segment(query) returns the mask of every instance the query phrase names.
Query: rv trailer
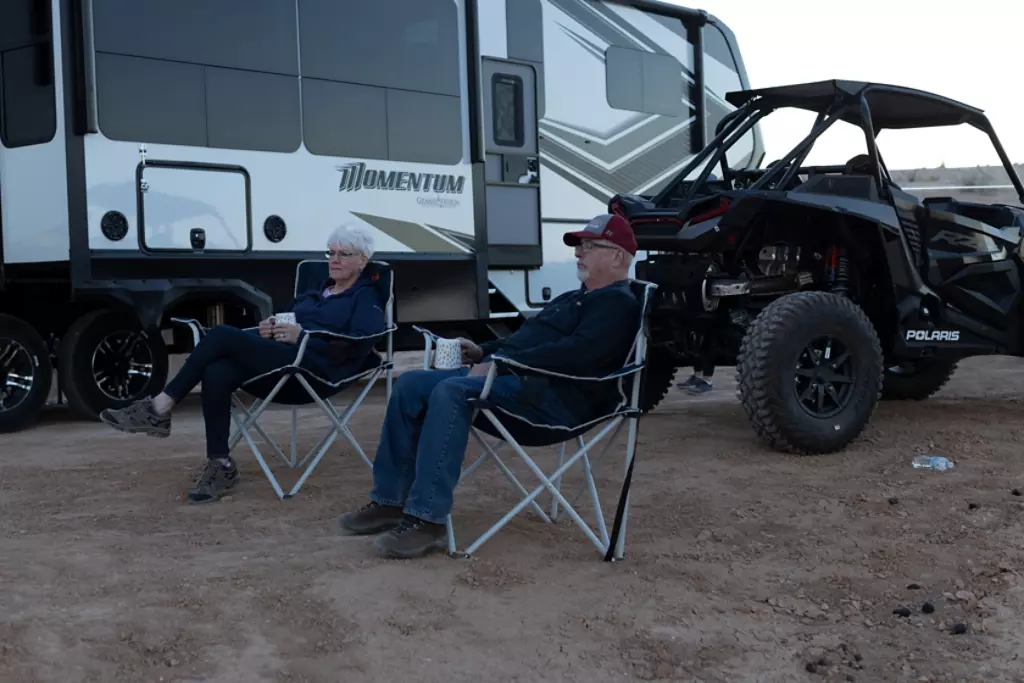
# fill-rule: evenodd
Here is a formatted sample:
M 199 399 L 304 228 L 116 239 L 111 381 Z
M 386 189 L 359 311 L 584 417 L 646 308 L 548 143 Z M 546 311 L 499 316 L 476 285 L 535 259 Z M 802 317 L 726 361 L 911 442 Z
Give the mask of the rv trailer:
M 730 110 L 724 93 L 749 87 L 739 49 L 729 28 L 707 13 L 653 0 L 373 0 L 2 0 L 0 15 L 0 432 L 21 429 L 34 421 L 56 382 L 69 405 L 87 417 L 159 390 L 167 378 L 169 353 L 188 352 L 191 342 L 168 324 L 173 316 L 246 327 L 289 304 L 297 261 L 323 256 L 326 236 L 341 223 L 372 227 L 378 258 L 392 262 L 396 275 L 396 316 L 404 334 L 413 323 L 477 338 L 504 334 L 560 293 L 577 285 L 572 252 L 561 243 L 561 233 L 603 211 L 614 193 L 654 194 L 681 168 Z M 733 164 L 743 166 L 759 160 L 761 143 L 753 130 Z

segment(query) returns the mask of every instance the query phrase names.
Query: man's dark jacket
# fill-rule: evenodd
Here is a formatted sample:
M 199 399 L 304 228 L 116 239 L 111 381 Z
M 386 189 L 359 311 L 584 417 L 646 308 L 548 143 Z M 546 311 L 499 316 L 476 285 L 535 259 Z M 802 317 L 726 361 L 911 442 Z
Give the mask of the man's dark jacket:
M 589 291 L 584 287 L 561 294 L 522 325 L 519 330 L 505 338 L 480 344 L 485 357 L 497 354 L 531 367 L 577 377 L 600 377 L 620 370 L 626 361 L 640 324 L 641 305 L 632 292 L 626 279 L 604 287 Z M 523 374 L 525 388 L 534 383 L 548 385 L 580 423 L 608 413 L 621 400 L 617 382 L 567 381 L 562 379 Z M 516 372 L 514 368 L 505 365 L 502 372 Z

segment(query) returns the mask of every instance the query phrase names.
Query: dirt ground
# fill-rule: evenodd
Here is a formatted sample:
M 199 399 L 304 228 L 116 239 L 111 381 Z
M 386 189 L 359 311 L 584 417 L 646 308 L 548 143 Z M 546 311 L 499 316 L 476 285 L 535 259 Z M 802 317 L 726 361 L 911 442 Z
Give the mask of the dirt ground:
M 731 369 L 720 369 L 716 394 L 695 400 L 674 394 L 642 423 L 626 561 L 607 564 L 568 519 L 552 528 L 527 511 L 468 560 L 438 555 L 416 561 L 378 560 L 368 539 L 339 537 L 335 517 L 366 499 L 370 472 L 348 449 L 334 449 L 295 500 L 278 501 L 250 455 L 239 452 L 244 483 L 228 500 L 209 506 L 187 506 L 182 496 L 202 462 L 202 428 L 196 399 L 182 406 L 168 441 L 122 435 L 52 410 L 38 427 L 0 440 L 0 682 L 166 682 L 577 681 L 1023 681 L 1024 507 L 1022 461 L 1024 363 L 1010 358 L 967 361 L 941 395 L 921 404 L 882 404 L 866 434 L 845 453 L 824 457 L 790 457 L 767 451 L 756 442 L 736 400 Z M 496 520 L 518 499 L 493 464 L 485 467 L 457 494 L 455 523 L 464 541 Z M 372 455 L 382 416 L 380 391 L 354 421 L 354 433 Z M 622 459 L 597 465 L 603 501 L 611 517 Z M 914 471 L 909 460 L 924 451 L 956 460 L 950 472 Z M 308 417 L 302 430 L 307 447 L 317 440 L 325 421 Z M 287 413 L 277 412 L 269 422 L 287 439 Z

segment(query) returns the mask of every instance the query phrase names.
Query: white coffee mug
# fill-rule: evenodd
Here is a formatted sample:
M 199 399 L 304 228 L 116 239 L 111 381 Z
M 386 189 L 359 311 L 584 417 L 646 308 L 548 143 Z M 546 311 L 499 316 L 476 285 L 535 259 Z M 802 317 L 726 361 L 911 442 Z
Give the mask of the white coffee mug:
M 275 324 L 284 325 L 286 324 L 291 325 L 296 325 L 296 316 L 294 312 L 277 313 L 273 317 L 275 320 Z
M 463 366 L 461 345 L 458 339 L 439 338 L 435 341 L 435 345 L 433 363 L 433 368 L 441 370 L 451 370 L 459 368 Z

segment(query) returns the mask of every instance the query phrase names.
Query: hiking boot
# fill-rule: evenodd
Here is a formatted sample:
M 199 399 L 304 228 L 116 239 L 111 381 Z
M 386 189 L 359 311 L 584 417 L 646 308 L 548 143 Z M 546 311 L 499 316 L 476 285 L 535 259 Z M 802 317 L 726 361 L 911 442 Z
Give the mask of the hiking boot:
M 158 414 L 154 407 L 152 397 L 147 397 L 120 409 L 105 409 L 99 414 L 100 420 L 119 431 L 129 433 L 142 433 L 152 437 L 164 438 L 169 437 L 171 430 L 171 414 L 162 415 Z
M 678 384 L 677 387 L 691 395 L 701 395 L 710 392 L 713 387 L 712 382 L 696 375 L 692 375 L 687 381 Z
M 356 511 L 342 514 L 337 520 L 342 531 L 350 535 L 371 535 L 390 530 L 399 525 L 403 518 L 403 513 L 401 507 L 383 505 L 376 502 L 371 502 Z
M 228 467 L 214 460 L 210 459 L 194 487 L 188 491 L 188 503 L 193 504 L 215 502 L 237 485 L 240 480 L 237 468 L 234 464 Z
M 374 544 L 377 549 L 393 557 L 408 559 L 422 556 L 433 550 L 446 548 L 446 527 L 442 524 L 433 524 L 406 514 L 398 526 L 376 540 Z

